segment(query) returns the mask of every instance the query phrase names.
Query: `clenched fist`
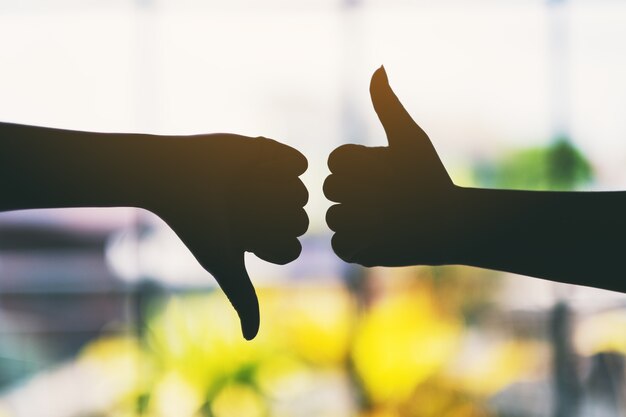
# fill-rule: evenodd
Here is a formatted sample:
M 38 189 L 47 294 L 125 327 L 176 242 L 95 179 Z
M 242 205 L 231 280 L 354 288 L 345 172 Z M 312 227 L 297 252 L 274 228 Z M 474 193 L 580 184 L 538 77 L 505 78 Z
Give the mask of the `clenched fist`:
M 389 147 L 368 147 L 352 144 L 340 146 L 329 155 L 328 163 L 331 173 L 324 182 L 324 191 L 327 198 L 338 203 L 329 208 L 326 218 L 329 227 L 336 232 L 332 239 L 332 246 L 337 255 L 344 260 L 366 266 L 398 266 L 420 264 L 437 264 L 448 263 L 454 256 L 456 249 L 450 240 L 454 235 L 459 219 L 458 214 L 462 209 L 457 206 L 457 190 L 446 171 L 427 135 L 413 120 L 390 88 L 385 70 L 382 66 L 373 75 L 370 87 L 372 103 L 387 135 Z

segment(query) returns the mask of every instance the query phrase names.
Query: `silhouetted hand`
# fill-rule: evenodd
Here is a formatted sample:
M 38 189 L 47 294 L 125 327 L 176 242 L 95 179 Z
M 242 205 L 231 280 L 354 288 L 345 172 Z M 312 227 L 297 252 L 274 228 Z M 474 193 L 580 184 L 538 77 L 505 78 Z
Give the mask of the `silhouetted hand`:
M 273 140 L 264 138 L 251 138 L 230 134 L 181 137 L 171 143 L 170 154 L 165 157 L 159 187 L 154 193 L 147 208 L 159 215 L 170 225 L 204 268 L 214 276 L 240 316 L 244 337 L 249 340 L 257 334 L 259 323 L 258 300 L 244 264 L 244 251 L 249 251 L 268 262 L 285 264 L 296 259 L 302 250 L 297 238 L 307 230 L 308 218 L 303 208 L 308 198 L 308 192 L 298 176 L 306 170 L 307 162 L 304 156 L 294 149 Z
M 568 192 L 501 190 L 458 187 L 453 184 L 428 137 L 409 115 L 389 86 L 385 70 L 381 67 L 372 77 L 370 89 L 373 104 L 387 135 L 389 147 L 372 148 L 356 145 L 344 145 L 332 152 L 328 162 L 332 174 L 325 180 L 324 191 L 329 199 L 340 203 L 329 208 L 326 216 L 329 227 L 336 232 L 332 240 L 333 247 L 339 258 L 366 266 L 386 266 L 459 264 L 499 270 L 564 282 L 626 292 L 626 282 L 623 271 L 624 237 L 626 230 L 626 192 Z
M 244 337 L 251 339 L 257 334 L 259 323 L 259 310 L 257 298 L 244 265 L 244 252 L 249 251 L 270 262 L 284 264 L 297 258 L 301 250 L 297 237 L 305 232 L 308 226 L 308 218 L 303 208 L 308 198 L 307 190 L 297 177 L 307 169 L 307 160 L 298 151 L 270 139 L 252 138 L 231 134 L 180 136 L 83 132 L 4 123 L 0 123 L 0 211 L 40 208 L 85 207 L 140 207 L 158 214 L 180 237 L 203 267 L 215 277 L 240 316 Z
M 368 266 L 395 266 L 419 264 L 439 264 L 452 257 L 453 245 L 448 239 L 453 235 L 459 209 L 456 205 L 456 188 L 447 173 L 428 137 L 406 111 L 390 87 L 385 70 L 383 66 L 374 73 L 371 81 L 370 92 L 373 105 L 387 135 L 389 147 L 368 147 L 352 144 L 340 146 L 329 155 L 328 165 L 332 173 L 324 183 L 324 193 L 330 200 L 340 203 L 329 208 L 326 217 L 329 227 L 336 232 L 332 239 L 332 246 L 337 255 L 344 260 Z

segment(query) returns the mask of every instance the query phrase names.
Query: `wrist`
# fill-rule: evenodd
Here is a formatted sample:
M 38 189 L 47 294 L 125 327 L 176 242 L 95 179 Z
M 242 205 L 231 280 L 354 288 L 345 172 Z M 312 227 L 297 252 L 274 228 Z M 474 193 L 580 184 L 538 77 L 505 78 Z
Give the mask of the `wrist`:
M 436 193 L 430 191 L 428 198 L 421 192 L 409 214 L 399 215 L 398 218 L 412 218 L 413 222 L 410 227 L 411 233 L 405 246 L 411 247 L 411 264 L 434 265 L 471 265 L 474 258 L 473 243 L 480 227 L 470 207 L 472 200 L 471 190 L 466 189 L 454 185 Z M 405 245 L 401 241 L 401 246 Z
M 198 199 L 213 198 L 222 191 L 217 188 L 226 182 L 226 173 L 220 171 L 220 167 L 232 163 L 231 158 L 222 151 L 219 142 L 221 135 L 193 135 L 189 136 L 152 136 L 142 146 L 141 161 L 138 165 L 140 170 L 136 174 L 136 186 L 135 198 L 138 206 L 162 215 L 180 208 L 180 204 L 184 204 L 192 194 Z
M 69 171 L 64 173 L 65 177 L 59 186 L 63 188 L 63 181 L 70 185 L 69 190 L 75 192 L 76 198 L 67 195 L 62 197 L 77 206 L 95 206 L 106 207 L 123 206 L 150 209 L 153 197 L 159 190 L 158 183 L 159 165 L 163 163 L 167 154 L 164 137 L 139 134 L 88 134 L 80 143 L 76 143 L 72 153 L 75 164 L 73 172 Z M 82 179 L 75 182 L 66 177 L 80 174 L 82 170 Z
M 125 139 L 120 145 L 119 153 L 122 166 L 120 171 L 124 175 L 116 175 L 113 186 L 117 191 L 117 197 L 126 205 L 141 208 L 158 213 L 163 203 L 164 198 L 175 201 L 177 191 L 182 191 L 176 179 L 187 167 L 186 162 L 187 157 L 184 153 L 184 142 L 188 137 L 147 135 L 132 135 L 135 137 Z
M 489 214 L 484 212 L 480 208 L 479 200 L 477 198 L 476 189 L 462 187 L 454 185 L 452 195 L 452 202 L 453 212 L 452 216 L 449 220 L 451 227 L 450 234 L 451 246 L 450 251 L 453 264 L 472 266 L 476 266 L 478 262 L 478 257 L 482 249 L 489 246 L 493 238 L 484 226 L 485 222 L 484 216 Z

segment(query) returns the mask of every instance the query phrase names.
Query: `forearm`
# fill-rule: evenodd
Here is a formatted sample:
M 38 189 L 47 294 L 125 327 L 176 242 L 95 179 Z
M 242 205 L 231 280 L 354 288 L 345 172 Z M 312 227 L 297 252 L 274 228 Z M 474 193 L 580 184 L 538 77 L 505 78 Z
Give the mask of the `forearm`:
M 459 250 L 460 263 L 468 265 L 506 271 L 569 283 L 626 292 L 626 274 L 624 270 L 623 261 L 626 250 L 626 192 L 539 192 L 459 188 L 462 204 L 463 219 L 458 226 L 461 244 Z
M 154 194 L 149 179 L 158 165 L 158 160 L 166 155 L 162 137 L 146 135 L 97 133 L 73 131 L 0 123 L 0 211 L 35 208 L 132 206 L 144 207 L 150 204 L 147 197 Z

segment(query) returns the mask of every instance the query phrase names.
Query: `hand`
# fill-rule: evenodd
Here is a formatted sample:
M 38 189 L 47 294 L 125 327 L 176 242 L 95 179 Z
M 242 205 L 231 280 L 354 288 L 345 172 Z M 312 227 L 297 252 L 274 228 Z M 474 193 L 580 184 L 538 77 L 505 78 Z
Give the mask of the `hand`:
M 330 207 L 326 216 L 328 226 L 336 232 L 332 239 L 333 249 L 341 259 L 367 266 L 393 266 L 452 263 L 454 256 L 454 237 L 458 226 L 457 187 L 453 184 L 428 137 L 413 120 L 390 88 L 385 70 L 383 66 L 374 73 L 371 81 L 370 92 L 373 105 L 387 135 L 389 147 L 367 147 L 353 144 L 340 146 L 329 155 L 328 165 L 332 174 L 324 181 L 324 192 L 328 199 L 340 203 Z
M 308 229 L 308 218 L 303 208 L 308 198 L 308 192 L 298 177 L 308 168 L 306 158 L 294 149 L 267 138 L 251 138 L 230 134 L 218 134 L 177 138 L 164 154 L 158 189 L 154 189 L 149 208 L 167 222 L 191 251 L 202 266 L 215 277 L 240 317 L 244 337 L 249 340 L 257 334 L 259 323 L 259 310 L 257 296 L 244 265 L 244 251 L 250 251 L 268 262 L 285 264 L 296 259 L 302 250 L 297 238 Z

